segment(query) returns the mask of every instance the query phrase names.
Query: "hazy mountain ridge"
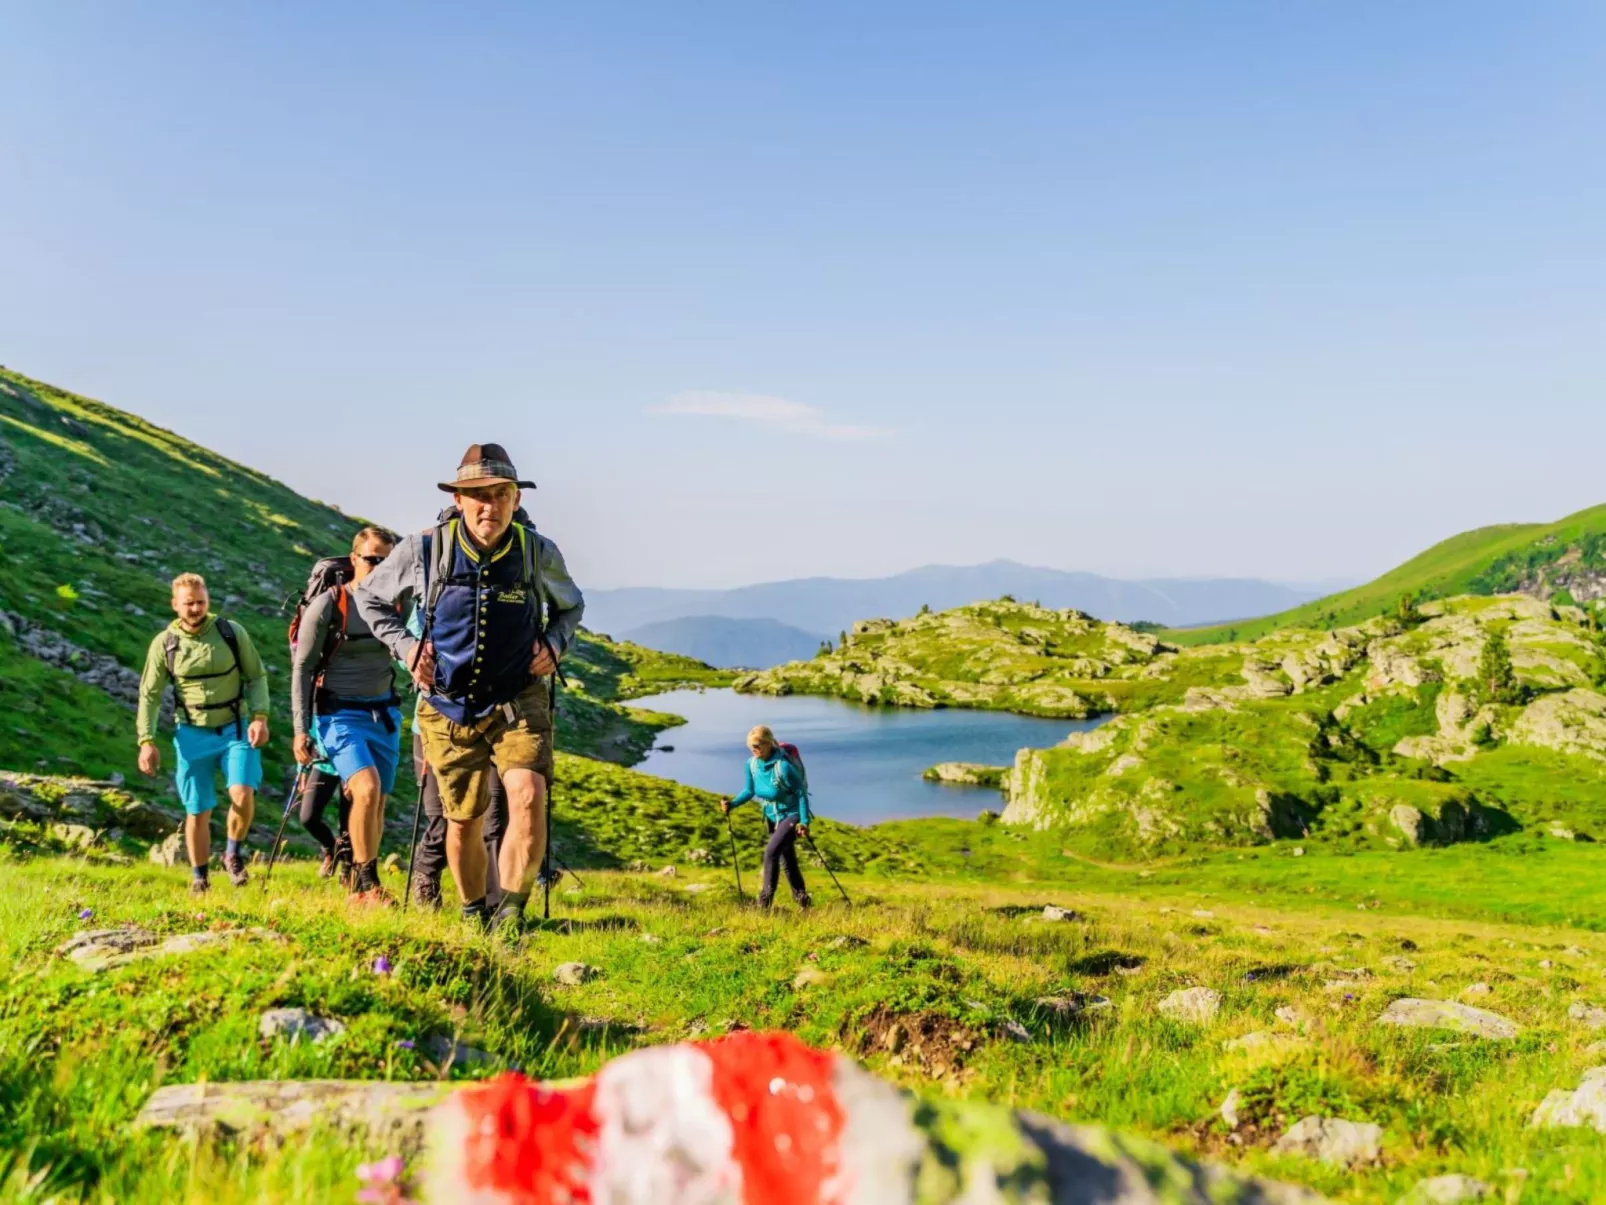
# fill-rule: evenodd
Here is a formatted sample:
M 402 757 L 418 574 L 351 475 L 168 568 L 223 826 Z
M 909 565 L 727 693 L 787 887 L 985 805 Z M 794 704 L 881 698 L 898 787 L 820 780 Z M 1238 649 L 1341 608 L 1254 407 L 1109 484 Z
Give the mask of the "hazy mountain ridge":
M 597 631 L 630 633 L 652 623 L 695 617 L 772 620 L 806 632 L 839 633 L 863 618 L 911 616 L 923 606 L 942 611 L 1007 594 L 1052 609 L 1073 609 L 1107 620 L 1130 622 L 1142 620 L 1178 627 L 1254 616 L 1298 606 L 1319 596 L 1320 591 L 1253 579 L 1163 579 L 1124 581 L 1090 573 L 1055 570 L 1000 560 L 976 566 L 928 566 L 883 578 L 863 579 L 816 577 L 758 584 L 726 590 L 688 590 L 636 586 L 588 593 L 587 625 Z

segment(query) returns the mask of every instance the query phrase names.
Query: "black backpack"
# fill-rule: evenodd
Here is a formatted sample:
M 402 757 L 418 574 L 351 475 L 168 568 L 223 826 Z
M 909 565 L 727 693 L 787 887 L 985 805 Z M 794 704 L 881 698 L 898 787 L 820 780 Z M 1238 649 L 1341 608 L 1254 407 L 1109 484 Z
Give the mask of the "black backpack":
M 307 607 L 322 594 L 332 592 L 337 595 L 336 602 L 340 623 L 331 627 L 314 672 L 314 681 L 319 682 L 336 652 L 345 641 L 348 611 L 344 587 L 352 581 L 355 575 L 350 556 L 320 558 L 312 567 L 305 590 L 294 602 L 294 610 L 288 630 L 288 640 L 292 655 L 296 648 L 300 627 Z

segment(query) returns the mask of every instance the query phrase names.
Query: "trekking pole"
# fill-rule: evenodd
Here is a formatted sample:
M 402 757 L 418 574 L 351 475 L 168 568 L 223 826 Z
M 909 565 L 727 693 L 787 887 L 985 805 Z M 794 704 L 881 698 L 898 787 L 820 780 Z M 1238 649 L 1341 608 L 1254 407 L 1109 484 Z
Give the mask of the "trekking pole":
M 551 868 L 552 864 L 551 819 L 555 789 L 555 783 L 548 790 L 547 805 L 545 809 L 545 826 L 546 836 L 541 875 L 543 888 L 543 920 L 550 919 L 550 893 L 552 881 Z
M 425 784 L 428 775 L 432 772 L 425 762 L 424 776 L 418 781 L 414 820 L 409 855 L 408 871 L 402 904 L 403 912 L 407 909 L 411 896 L 411 885 L 413 881 L 419 835 Z
M 806 833 L 805 837 L 811 849 L 818 858 L 846 903 L 851 907 L 851 901 L 813 839 L 811 834 Z
M 735 839 L 733 825 L 728 811 L 725 816 L 733 855 L 733 865 L 739 897 L 745 899 L 745 893 L 741 883 L 737 844 Z
M 285 806 L 262 878 L 264 893 L 267 888 L 268 880 L 277 857 L 278 852 L 289 817 L 299 795 L 307 770 L 307 766 L 298 766 L 297 772 L 290 789 Z

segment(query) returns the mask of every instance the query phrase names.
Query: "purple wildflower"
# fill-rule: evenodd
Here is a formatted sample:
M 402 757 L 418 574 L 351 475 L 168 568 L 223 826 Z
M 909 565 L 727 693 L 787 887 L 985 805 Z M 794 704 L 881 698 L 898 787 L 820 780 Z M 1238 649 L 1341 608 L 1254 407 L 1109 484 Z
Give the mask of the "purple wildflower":
M 405 1163 L 399 1156 L 392 1156 L 374 1163 L 360 1165 L 357 1170 L 357 1176 L 364 1186 L 357 1194 L 356 1200 L 367 1205 L 415 1205 L 405 1194 Z
M 91 919 L 93 915 L 93 909 L 85 907 L 78 914 L 78 919 L 82 921 L 87 921 Z
M 412 1040 L 405 1039 L 397 1041 L 396 1045 L 402 1049 L 411 1050 L 415 1049 L 415 1044 Z
M 381 954 L 374 960 L 373 967 L 373 973 L 380 975 L 387 975 L 391 973 L 393 968 L 390 959 L 385 955 Z

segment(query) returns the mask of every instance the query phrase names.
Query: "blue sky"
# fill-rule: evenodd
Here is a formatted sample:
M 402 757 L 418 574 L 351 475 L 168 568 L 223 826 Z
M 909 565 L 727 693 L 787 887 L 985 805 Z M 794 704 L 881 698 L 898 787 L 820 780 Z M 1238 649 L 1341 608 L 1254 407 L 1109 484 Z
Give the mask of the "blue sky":
M 998 557 L 1113 574 L 1362 578 L 1472 525 L 1558 516 L 1605 500 L 1606 372 L 1606 7 L 1595 4 L 424 4 L 0 3 L 6 50 L 0 76 L 0 363 L 142 413 L 314 495 L 403 528 L 423 524 L 464 444 L 500 438 L 542 485 L 532 507 L 586 585 L 724 585 L 819 573 L 859 576 Z

